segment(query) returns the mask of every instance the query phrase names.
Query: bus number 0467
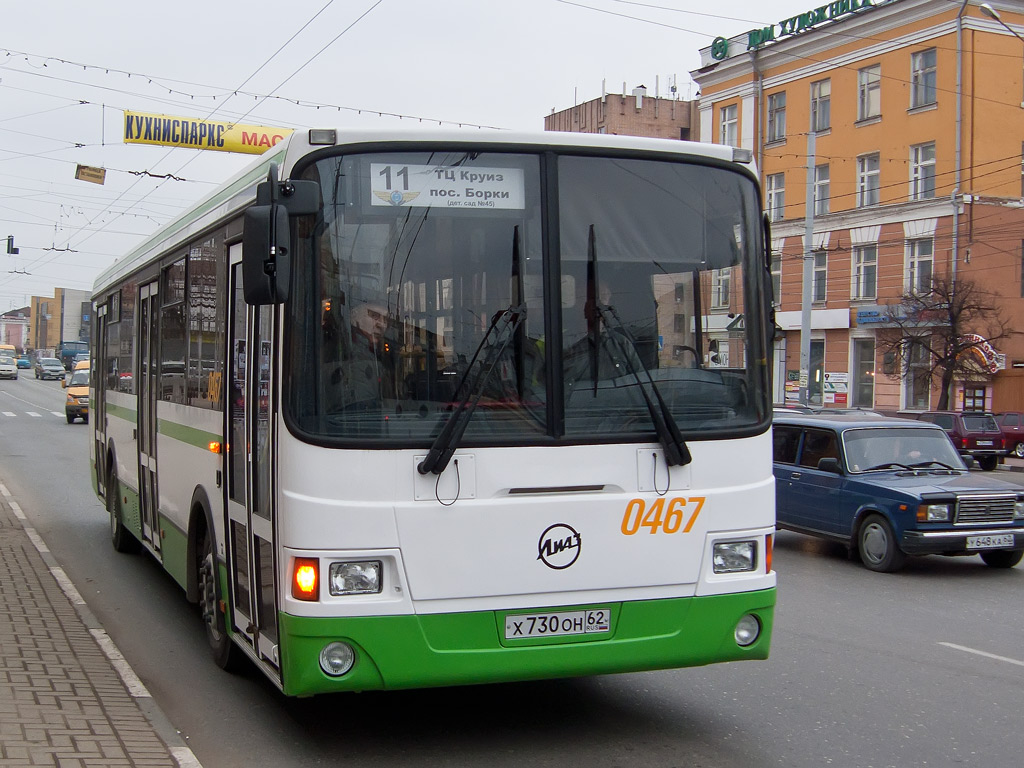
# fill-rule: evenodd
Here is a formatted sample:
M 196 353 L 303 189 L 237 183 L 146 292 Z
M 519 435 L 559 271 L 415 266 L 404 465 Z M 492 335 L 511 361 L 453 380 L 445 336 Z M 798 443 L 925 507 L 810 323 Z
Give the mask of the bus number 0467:
M 662 532 L 668 534 L 681 533 L 689 533 L 696 521 L 705 501 L 706 497 L 676 497 L 671 499 L 657 498 L 648 508 L 643 499 L 636 498 L 630 501 L 626 507 L 621 526 L 622 533 L 627 536 L 637 534 L 643 526 L 651 534 Z

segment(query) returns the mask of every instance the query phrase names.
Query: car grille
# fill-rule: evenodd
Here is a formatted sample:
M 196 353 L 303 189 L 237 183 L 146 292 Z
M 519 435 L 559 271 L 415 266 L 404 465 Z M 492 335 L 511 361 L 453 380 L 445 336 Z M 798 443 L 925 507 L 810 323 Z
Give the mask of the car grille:
M 969 525 L 1013 522 L 1013 518 L 1016 499 L 1014 495 L 973 495 L 960 497 L 957 501 L 955 523 L 959 525 Z

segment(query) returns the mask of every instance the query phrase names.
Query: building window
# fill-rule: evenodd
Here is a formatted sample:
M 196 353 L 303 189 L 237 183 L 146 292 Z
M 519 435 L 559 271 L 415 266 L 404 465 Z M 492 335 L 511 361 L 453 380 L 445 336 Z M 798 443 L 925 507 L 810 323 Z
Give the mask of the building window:
M 936 100 L 936 49 L 933 48 L 911 54 L 911 102 L 910 107 L 914 108 L 934 104 Z
M 732 146 L 738 146 L 738 127 L 737 106 L 736 104 L 721 108 L 720 137 L 720 143 Z
M 851 407 L 873 408 L 873 400 L 875 373 L 875 344 L 874 339 L 862 339 L 853 340 L 853 377 L 851 391 Z
M 863 120 L 880 116 L 880 65 L 874 65 L 858 70 L 858 120 Z
M 933 258 L 934 250 L 933 239 L 926 239 L 912 240 L 908 242 L 908 288 L 911 293 L 928 293 L 932 287 Z
M 964 400 L 963 411 L 985 412 L 986 408 L 986 388 L 983 386 L 965 386 L 964 391 Z
M 767 100 L 767 142 L 771 142 L 782 141 L 786 136 L 786 92 L 782 92 L 768 95 Z
M 814 211 L 815 215 L 824 215 L 829 213 L 830 209 L 830 167 L 827 163 L 815 166 L 814 177 Z
M 687 330 L 686 315 L 681 313 L 674 314 L 673 323 L 673 331 L 676 333 L 685 333 Z
M 686 285 L 682 283 L 678 283 L 674 285 L 675 303 L 684 303 L 686 300 Z
M 781 254 L 773 254 L 771 258 L 771 273 L 773 296 L 773 303 L 777 306 L 781 304 L 781 295 L 782 259 Z
M 877 281 L 877 244 L 862 246 L 856 246 L 853 250 L 853 285 L 852 298 L 857 299 L 875 298 Z
M 935 143 L 929 143 L 911 147 L 910 163 L 911 167 L 911 200 L 917 200 L 931 199 L 935 197 Z
M 816 133 L 830 129 L 830 80 L 827 79 L 811 83 L 811 122 L 812 128 Z
M 712 308 L 721 309 L 729 307 L 731 268 L 724 268 L 712 270 Z
M 768 175 L 766 180 L 767 192 L 768 215 L 770 221 L 781 221 L 785 215 L 785 190 L 784 186 L 785 178 L 784 172 Z
M 824 362 L 825 356 L 825 341 L 821 339 L 811 339 L 810 344 L 810 349 L 808 371 L 808 402 L 819 405 L 823 403 Z
M 826 300 L 827 254 L 824 250 L 814 252 L 812 301 L 817 302 L 823 302 Z
M 904 379 L 905 407 L 914 410 L 928 410 L 930 403 L 930 354 L 925 340 L 907 339 L 905 354 L 906 365 Z
M 857 171 L 858 175 L 857 190 L 857 206 L 877 205 L 879 201 L 880 177 L 880 153 L 873 153 L 868 155 L 864 155 L 857 158 Z

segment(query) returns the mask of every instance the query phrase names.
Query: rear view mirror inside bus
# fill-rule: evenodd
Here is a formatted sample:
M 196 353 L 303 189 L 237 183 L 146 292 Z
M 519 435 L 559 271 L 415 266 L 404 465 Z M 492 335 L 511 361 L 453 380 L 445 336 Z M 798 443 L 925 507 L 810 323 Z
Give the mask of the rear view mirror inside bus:
M 280 303 L 287 300 L 290 276 L 290 232 L 288 210 L 281 204 L 255 205 L 245 211 L 243 239 L 243 288 L 245 300 L 248 304 L 259 305 Z

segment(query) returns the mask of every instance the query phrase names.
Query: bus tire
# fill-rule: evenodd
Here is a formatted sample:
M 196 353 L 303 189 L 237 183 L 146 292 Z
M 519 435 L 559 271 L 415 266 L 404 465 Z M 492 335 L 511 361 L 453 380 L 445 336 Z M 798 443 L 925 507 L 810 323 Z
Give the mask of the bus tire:
M 119 491 L 116 478 L 112 475 L 108 480 L 107 489 L 107 508 L 110 520 L 110 530 L 111 542 L 115 551 L 126 554 L 136 554 L 141 548 L 140 543 L 122 523 Z
M 198 602 L 212 656 L 216 665 L 229 672 L 236 672 L 240 670 L 244 659 L 242 651 L 234 643 L 226 631 L 220 604 L 214 541 L 209 529 L 204 529 L 201 534 L 197 567 Z

